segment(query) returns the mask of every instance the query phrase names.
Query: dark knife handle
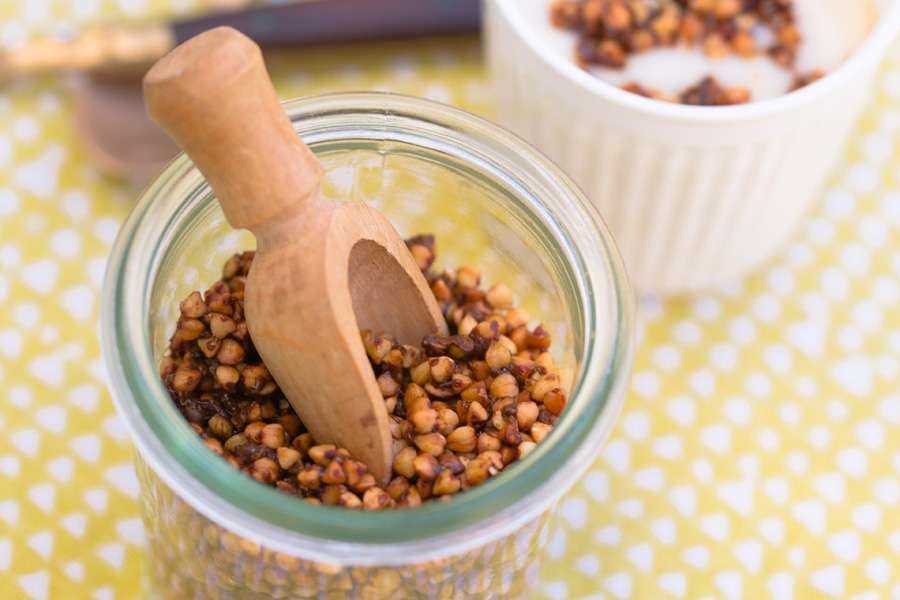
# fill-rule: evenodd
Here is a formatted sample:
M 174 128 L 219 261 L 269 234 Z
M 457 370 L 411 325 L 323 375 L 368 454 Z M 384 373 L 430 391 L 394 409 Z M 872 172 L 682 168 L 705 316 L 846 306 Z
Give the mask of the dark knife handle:
M 216 26 L 232 26 L 265 47 L 295 46 L 470 32 L 477 31 L 480 23 L 480 0 L 308 0 L 292 4 L 264 7 L 233 13 L 209 15 L 175 24 L 173 28 L 178 43 Z

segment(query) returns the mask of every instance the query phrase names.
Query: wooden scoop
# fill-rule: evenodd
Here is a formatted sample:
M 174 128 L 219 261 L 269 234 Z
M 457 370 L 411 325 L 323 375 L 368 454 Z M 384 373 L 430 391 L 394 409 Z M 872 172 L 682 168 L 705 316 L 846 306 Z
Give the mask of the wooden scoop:
M 257 239 L 257 251 L 245 289 L 245 313 L 251 336 L 268 369 L 317 441 L 345 447 L 382 482 L 390 475 L 392 441 L 384 402 L 360 337 L 360 328 L 393 334 L 400 343 L 419 344 L 425 334 L 446 334 L 447 327 L 435 298 L 401 237 L 381 214 L 362 203 L 328 201 L 321 196 L 319 185 L 323 167 L 295 132 L 279 102 L 268 75 L 258 45 L 234 29 L 223 27 L 207 31 L 176 48 L 149 71 L 144 80 L 144 95 L 150 116 L 173 137 L 208 179 L 232 227 L 249 229 Z

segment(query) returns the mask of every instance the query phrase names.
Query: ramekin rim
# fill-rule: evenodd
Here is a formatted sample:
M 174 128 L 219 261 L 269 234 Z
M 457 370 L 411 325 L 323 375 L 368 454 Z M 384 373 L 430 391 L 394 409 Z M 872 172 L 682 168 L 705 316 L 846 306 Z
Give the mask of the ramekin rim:
M 877 25 L 867 36 L 865 41 L 841 65 L 818 80 L 800 89 L 786 93 L 774 98 L 732 106 L 691 106 L 650 99 L 621 89 L 585 71 L 572 61 L 540 48 L 540 36 L 529 36 L 527 23 L 521 13 L 515 8 L 516 0 L 486 0 L 498 8 L 517 36 L 543 63 L 577 87 L 603 99 L 643 114 L 687 123 L 718 124 L 761 119 L 807 105 L 826 95 L 833 89 L 843 84 L 857 72 L 881 60 L 883 54 L 900 31 L 900 0 L 892 0 L 879 16 Z

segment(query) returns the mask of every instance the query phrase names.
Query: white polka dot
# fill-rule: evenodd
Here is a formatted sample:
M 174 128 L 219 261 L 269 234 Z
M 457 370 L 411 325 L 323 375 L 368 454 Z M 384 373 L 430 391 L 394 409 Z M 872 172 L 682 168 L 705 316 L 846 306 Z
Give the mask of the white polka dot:
M 118 231 L 119 224 L 115 219 L 109 218 L 102 218 L 95 221 L 94 233 L 102 242 L 108 245 L 112 244 Z
M 708 397 L 715 393 L 716 387 L 716 378 L 713 372 L 707 369 L 701 369 L 690 374 L 689 381 L 691 387 L 700 397 Z
M 584 527 L 587 519 L 587 507 L 585 502 L 581 497 L 567 498 L 561 505 L 560 512 L 567 522 L 575 529 L 580 529 Z
M 682 361 L 680 352 L 676 347 L 669 345 L 662 345 L 653 350 L 653 361 L 656 366 L 661 369 L 668 372 L 674 371 L 680 367 Z
M 763 428 L 757 435 L 757 442 L 762 449 L 768 451 L 773 451 L 777 448 L 779 443 L 778 438 L 778 433 L 774 430 L 770 428 Z
M 808 457 L 802 452 L 795 451 L 788 454 L 786 461 L 786 465 L 789 470 L 798 475 L 804 473 L 808 470 L 810 462 Z
M 798 546 L 793 546 L 790 550 L 788 554 L 788 560 L 795 566 L 802 566 L 805 562 L 805 551 L 802 547 Z
M 862 300 L 855 305 L 852 312 L 854 322 L 865 332 L 871 333 L 881 328 L 883 321 L 883 315 L 881 309 L 876 303 L 866 300 Z
M 875 301 L 882 305 L 889 306 L 893 306 L 900 303 L 900 283 L 893 279 L 886 277 L 878 277 L 873 284 L 873 297 Z
M 56 94 L 48 92 L 42 92 L 38 98 L 38 107 L 41 112 L 48 113 L 56 112 L 60 109 L 61 105 L 59 98 Z
M 877 499 L 881 502 L 890 507 L 894 507 L 900 504 L 900 482 L 894 479 L 881 479 L 875 483 L 873 490 Z
M 852 352 L 861 349 L 864 342 L 862 334 L 859 330 L 853 327 L 847 326 L 839 329 L 837 333 L 837 340 L 842 349 Z
M 754 480 L 758 477 L 760 469 L 759 464 L 759 459 L 754 455 L 748 455 L 746 454 L 739 457 L 737 461 L 738 470 L 747 479 L 744 481 L 750 481 Z
M 61 206 L 64 212 L 70 216 L 73 220 L 79 220 L 89 215 L 90 211 L 90 200 L 86 193 L 79 191 L 69 191 L 63 194 L 61 201 Z
M 650 430 L 650 417 L 645 411 L 633 411 L 624 416 L 621 421 L 623 430 L 633 439 L 637 441 L 645 439 L 648 435 Z
M 687 345 L 693 345 L 699 342 L 702 334 L 699 327 L 694 323 L 690 321 L 681 321 L 674 327 L 674 335 L 676 340 L 681 343 Z
M 886 218 L 888 222 L 896 225 L 900 224 L 900 194 L 896 193 L 889 193 L 884 198 L 881 205 L 881 209 L 882 215 Z
M 745 345 L 754 341 L 757 335 L 756 326 L 750 318 L 746 317 L 736 317 L 731 323 L 729 328 L 730 336 L 733 342 L 739 345 Z
M 576 568 L 583 573 L 590 576 L 596 575 L 600 569 L 600 562 L 597 556 L 593 554 L 580 556 L 576 561 Z M 561 598 L 565 598 L 566 596 L 562 594 Z
M 793 357 L 791 351 L 785 346 L 780 344 L 776 344 L 767 347 L 764 352 L 764 359 L 769 368 L 776 373 L 783 374 L 791 370 L 793 363 Z
M 4 166 L 8 164 L 12 158 L 13 152 L 13 145 L 10 139 L 5 138 L 0 138 L 0 166 Z
M 119 7 L 126 13 L 135 14 L 146 10 L 147 0 L 118 0 Z
M 826 267 L 822 272 L 820 279 L 820 284 L 823 290 L 828 297 L 834 300 L 842 300 L 847 296 L 849 285 L 848 278 L 844 272 L 834 267 Z
M 764 397 L 768 396 L 771 390 L 771 381 L 768 376 L 762 373 L 753 373 L 745 380 L 745 385 L 747 392 L 753 396 L 760 397 Z
M 866 164 L 859 164 L 854 166 L 850 169 L 846 180 L 849 187 L 853 190 L 860 193 L 869 193 L 875 190 L 879 184 L 881 179 L 877 171 L 873 166 Z
M 801 305 L 806 314 L 808 319 L 815 321 L 829 321 L 830 304 L 827 298 L 820 293 L 810 292 L 801 295 Z M 846 281 L 846 277 L 839 271 L 836 272 Z
M 639 301 L 639 308 L 641 316 L 644 320 L 649 321 L 657 320 L 664 315 L 662 300 L 657 296 L 648 294 L 641 297 Z
M 705 569 L 709 562 L 709 552 L 707 548 L 703 546 L 693 546 L 686 549 L 682 554 L 682 560 L 691 565 L 699 569 Z
M 874 450 L 880 448 L 884 443 L 885 434 L 883 425 L 874 419 L 867 419 L 857 424 L 854 429 L 858 442 L 863 446 L 869 449 Z
M 712 481 L 714 477 L 714 471 L 710 462 L 704 459 L 699 459 L 692 462 L 691 468 L 694 475 L 701 483 L 708 483 Z
M 787 248 L 787 256 L 788 262 L 792 267 L 799 268 L 805 267 L 811 264 L 815 259 L 815 252 L 807 245 L 801 242 L 794 242 Z
M 817 245 L 822 245 L 830 243 L 834 239 L 835 233 L 835 226 L 832 222 L 822 218 L 816 218 L 811 221 L 807 228 L 807 234 L 811 242 Z
M 712 321 L 719 317 L 721 313 L 721 304 L 715 299 L 709 296 L 700 298 L 693 303 L 693 313 L 700 319 L 706 321 Z
M 544 585 L 544 592 L 550 600 L 563 600 L 569 596 L 568 585 L 562 581 L 555 581 L 553 582 L 549 582 Z
M 16 329 L 9 329 L 7 330 L 0 330 L 0 354 L 2 354 L 9 358 L 14 358 L 20 355 L 22 351 L 23 343 L 22 335 Z
M 794 391 L 800 396 L 809 398 L 815 396 L 818 392 L 818 384 L 814 378 L 806 376 L 802 376 L 797 378 L 794 384 Z
M 666 435 L 656 439 L 653 444 L 653 452 L 657 455 L 668 460 L 675 460 L 679 458 L 683 455 L 683 442 L 678 436 L 672 435 Z
M 780 295 L 784 295 L 793 292 L 796 285 L 794 275 L 789 269 L 782 267 L 774 267 L 768 274 L 767 278 L 769 286 L 773 292 Z
M 849 192 L 839 189 L 835 189 L 827 193 L 824 202 L 825 210 L 829 217 L 836 219 L 843 219 L 853 214 L 856 205 L 855 199 Z
M 102 284 L 105 272 L 106 264 L 106 257 L 95 257 L 87 261 L 87 272 L 92 284 L 96 287 L 100 287 Z
M 852 514 L 852 519 L 853 525 L 862 531 L 871 533 L 877 531 L 881 528 L 881 510 L 877 505 L 870 503 L 865 503 L 853 509 Z
M 29 302 L 24 302 L 17 305 L 13 310 L 13 319 L 20 325 L 27 328 L 34 327 L 38 322 L 40 318 L 40 312 L 36 304 Z
M 826 447 L 830 444 L 831 438 L 831 433 L 826 427 L 820 426 L 816 426 L 810 429 L 809 440 L 810 444 L 815 447 L 821 449 Z
M 55 342 L 59 339 L 59 334 L 58 330 L 54 327 L 50 325 L 46 325 L 41 328 L 39 338 L 43 343 L 47 344 L 51 344 Z
M 794 597 L 794 587 L 795 583 L 793 574 L 786 572 L 779 572 L 770 576 L 767 581 L 767 588 L 772 598 L 781 599 L 790 599 Z
M 879 414 L 881 418 L 890 423 L 896 425 L 900 425 L 900 395 L 893 395 L 887 397 L 882 400 L 879 406 Z
M 841 471 L 851 477 L 858 478 L 864 476 L 868 469 L 868 460 L 866 455 L 860 448 L 846 448 L 839 451 L 837 457 L 837 464 Z
M 19 139 L 25 141 L 34 141 L 40 133 L 40 127 L 38 122 L 33 118 L 29 116 L 23 116 L 16 119 L 13 124 L 13 134 Z
M 741 574 L 735 571 L 726 571 L 716 575 L 714 579 L 717 587 L 722 593 L 725 600 L 739 600 L 742 598 L 743 582 L 743 578 Z
M 767 322 L 775 321 L 781 314 L 782 310 L 780 301 L 774 295 L 768 294 L 761 294 L 753 301 L 753 313 L 760 321 Z
M 0 44 L 8 49 L 12 49 L 19 48 L 28 41 L 29 37 L 28 32 L 23 23 L 16 20 L 5 22 L 0 29 Z
M 885 379 L 890 380 L 896 379 L 900 371 L 900 361 L 891 356 L 881 356 L 876 361 L 876 371 L 878 375 Z
M 658 586 L 664 591 L 673 596 L 680 598 L 686 594 L 687 586 L 687 579 L 684 574 L 676 572 L 668 572 L 660 575 L 657 581 Z
M 644 371 L 635 374 L 632 379 L 632 387 L 636 392 L 645 397 L 654 397 L 659 393 L 660 385 L 659 377 L 653 371 Z
M 861 543 L 859 535 L 857 532 L 851 530 L 835 533 L 828 537 L 827 545 L 836 558 L 845 562 L 854 562 L 859 557 L 861 549 Z
M 29 373 L 35 378 L 52 387 L 58 387 L 63 384 L 65 376 L 65 363 L 61 357 L 57 355 L 43 355 L 32 360 L 29 365 Z
M 724 405 L 723 411 L 727 418 L 736 425 L 742 426 L 748 424 L 752 417 L 752 411 L 751 406 L 745 398 L 735 397 L 726 401 Z
M 894 110 L 887 108 L 889 109 L 884 109 L 880 116 L 879 125 L 879 129 L 889 132 L 896 130 L 900 125 L 900 113 Z
M 809 531 L 815 535 L 820 535 L 824 533 L 826 529 L 827 512 L 823 503 L 818 500 L 807 500 L 793 505 L 791 512 L 793 518 L 806 527 Z
M 608 577 L 603 581 L 603 585 L 606 590 L 612 597 L 620 599 L 630 598 L 632 594 L 632 583 L 630 575 L 626 573 L 614 573 Z
M 890 577 L 891 571 L 891 564 L 885 559 L 881 557 L 875 557 L 866 562 L 865 569 L 866 575 L 875 583 L 881 585 L 887 582 Z
M 665 476 L 662 470 L 656 467 L 650 467 L 636 472 L 634 476 L 634 480 L 637 487 L 653 492 L 659 492 L 665 484 Z
M 830 376 L 845 390 L 858 397 L 868 396 L 872 392 L 874 371 L 873 366 L 869 361 L 861 357 L 855 357 L 833 363 L 829 371 Z
M 867 159 L 874 163 L 882 163 L 891 157 L 894 146 L 894 141 L 892 136 L 885 132 L 877 131 L 866 136 L 863 143 L 864 151 Z M 883 118 L 882 123 L 885 123 Z
M 843 249 L 840 256 L 841 263 L 846 271 L 853 275 L 859 276 L 867 273 L 870 268 L 870 251 L 863 245 L 856 243 L 849 243 Z
M 590 471 L 585 477 L 582 482 L 583 485 L 593 499 L 598 502 L 605 501 L 609 495 L 609 478 L 605 472 L 601 471 Z
M 685 427 L 691 425 L 694 421 L 696 413 L 695 403 L 692 399 L 685 396 L 680 396 L 670 400 L 666 407 L 667 413 L 672 420 Z
M 431 100 L 444 103 L 450 103 L 452 99 L 450 92 L 446 86 L 436 83 L 425 85 L 421 92 L 422 96 Z
M 638 499 L 630 498 L 632 499 L 627 499 L 619 503 L 617 507 L 620 513 L 627 517 L 634 519 L 638 519 L 642 517 L 644 513 L 644 504 Z
M 593 538 L 596 543 L 608 546 L 617 546 L 621 541 L 621 532 L 618 527 L 612 526 L 597 529 L 594 533 Z
M 727 343 L 723 343 L 714 345 L 710 353 L 710 360 L 714 366 L 723 371 L 729 372 L 734 370 L 737 364 L 738 358 L 738 352 L 734 345 Z
M 51 249 L 59 256 L 66 259 L 73 258 L 79 251 L 81 247 L 81 240 L 79 235 L 73 230 L 68 228 L 55 231 L 50 240 Z
M 826 413 L 832 420 L 840 422 L 846 418 L 848 411 L 846 404 L 837 400 L 832 400 L 826 406 Z
M 84 321 L 89 319 L 93 314 L 93 310 L 95 294 L 86 284 L 69 288 L 63 291 L 60 296 L 60 304 L 73 319 Z
M 864 244 L 876 248 L 884 247 L 889 241 L 889 233 L 888 228 L 882 219 L 869 215 L 860 219 L 858 226 L 858 236 Z
M 46 225 L 46 220 L 43 215 L 37 214 L 30 214 L 25 217 L 24 230 L 31 235 L 36 234 L 42 231 Z
M 12 405 L 22 410 L 28 408 L 32 403 L 32 393 L 30 388 L 23 385 L 17 385 L 9 389 L 9 400 Z
M 21 204 L 18 194 L 13 191 L 6 188 L 0 188 L 0 217 L 7 217 L 16 213 L 19 211 Z
M 779 414 L 782 421 L 786 424 L 792 426 L 796 425 L 799 423 L 801 416 L 801 412 L 799 408 L 796 404 L 788 402 L 783 404 L 782 405 L 779 410 Z
M 622 473 L 628 469 L 630 461 L 630 448 L 627 443 L 622 440 L 616 439 L 607 444 L 602 453 L 602 456 L 609 466 L 617 472 Z

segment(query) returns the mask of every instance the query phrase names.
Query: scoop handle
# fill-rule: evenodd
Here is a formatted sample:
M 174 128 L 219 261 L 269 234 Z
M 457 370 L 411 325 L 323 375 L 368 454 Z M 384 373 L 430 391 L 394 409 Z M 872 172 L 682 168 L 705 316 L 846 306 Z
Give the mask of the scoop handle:
M 260 49 L 251 39 L 229 27 L 219 27 L 205 32 L 183 43 L 157 62 L 146 75 L 143 82 L 144 97 L 149 116 L 166 131 L 194 162 L 211 185 L 230 224 L 236 228 L 254 229 L 299 207 L 316 194 L 322 170 L 318 160 L 297 135 L 279 101 L 265 66 Z

